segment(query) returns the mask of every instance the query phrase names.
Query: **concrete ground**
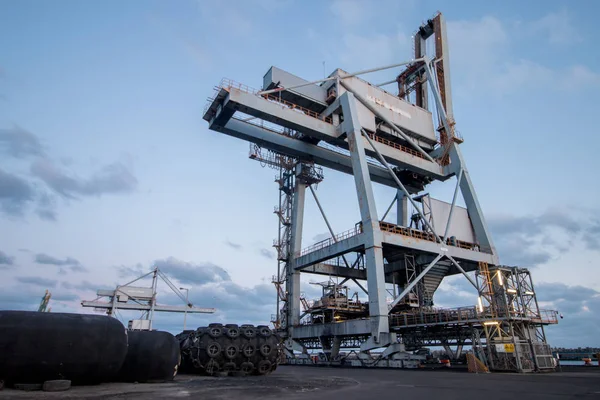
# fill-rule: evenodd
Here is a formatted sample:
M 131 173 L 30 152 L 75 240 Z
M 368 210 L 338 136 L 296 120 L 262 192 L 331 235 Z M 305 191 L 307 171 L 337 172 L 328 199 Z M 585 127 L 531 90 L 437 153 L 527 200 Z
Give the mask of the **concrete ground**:
M 323 397 L 348 400 L 377 400 L 401 398 L 419 399 L 424 398 L 438 398 L 446 400 L 461 399 L 497 400 L 506 399 L 514 400 L 555 399 L 600 399 L 600 368 L 571 368 L 562 372 L 543 374 L 518 374 L 506 373 L 484 374 L 470 374 L 462 370 L 392 370 L 350 369 L 298 366 L 281 366 L 272 375 L 260 377 L 230 377 L 220 378 L 179 375 L 174 382 L 158 384 L 135 384 L 113 383 L 84 387 L 73 387 L 69 391 L 57 393 L 41 392 L 25 392 L 9 389 L 0 390 L 0 398 L 35 399 L 79 398 L 100 399 L 116 398 L 123 399 L 163 399 L 167 398 L 222 399 L 311 399 Z

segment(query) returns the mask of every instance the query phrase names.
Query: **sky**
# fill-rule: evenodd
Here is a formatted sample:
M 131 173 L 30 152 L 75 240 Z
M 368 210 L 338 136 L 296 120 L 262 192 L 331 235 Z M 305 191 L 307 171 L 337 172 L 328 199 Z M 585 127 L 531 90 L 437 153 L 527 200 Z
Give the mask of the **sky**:
M 530 268 L 542 307 L 558 309 L 565 318 L 546 332 L 553 346 L 600 346 L 600 272 L 597 259 L 600 254 L 600 183 L 593 164 L 600 142 L 596 118 L 600 85 L 600 54 L 594 45 L 600 4 L 593 1 L 383 1 L 336 0 L 332 1 L 251 0 L 239 1 L 14 1 L 0 0 L 0 292 L 0 309 L 35 310 L 46 288 L 52 292 L 51 311 L 84 312 L 79 301 L 95 299 L 95 290 L 125 283 L 157 265 L 188 291 L 191 301 L 198 306 L 219 308 L 217 314 L 188 316 L 188 326 L 210 322 L 267 323 L 275 310 L 272 277 L 277 271 L 273 244 L 278 224 L 272 208 L 279 201 L 274 171 L 248 159 L 248 143 L 209 130 L 202 116 L 203 105 L 223 76 L 257 88 L 272 64 L 311 81 L 339 68 L 352 71 L 405 61 L 412 57 L 411 34 L 439 9 L 447 18 L 454 111 L 458 129 L 465 140 L 461 148 L 503 264 Z M 335 232 L 349 230 L 360 219 L 352 177 L 325 169 L 325 179 L 316 190 Z M 434 299 L 437 306 L 475 305 L 475 295 L 462 277 L 446 278 Z M 307 198 L 303 247 L 327 236 L 327 230 L 312 199 Z M 155 326 L 174 332 L 181 330 L 181 315 L 159 315 Z M 392 189 L 376 185 L 374 189 L 380 215 L 395 195 Z M 308 298 L 318 297 L 320 288 L 309 283 L 323 281 L 325 277 L 306 277 L 301 288 Z M 453 184 L 432 186 L 430 193 L 448 202 Z M 398 70 L 364 76 L 375 83 L 393 79 Z M 177 303 L 177 298 L 161 287 L 160 303 Z

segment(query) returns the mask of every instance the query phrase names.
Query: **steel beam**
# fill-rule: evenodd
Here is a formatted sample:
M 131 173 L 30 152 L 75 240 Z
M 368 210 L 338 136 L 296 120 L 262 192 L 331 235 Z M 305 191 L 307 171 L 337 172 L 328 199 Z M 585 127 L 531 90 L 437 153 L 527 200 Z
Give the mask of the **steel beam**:
M 293 327 L 299 324 L 301 311 L 300 300 L 300 272 L 296 270 L 296 256 L 301 250 L 305 200 L 306 184 L 299 179 L 296 179 L 293 197 L 293 201 L 291 219 L 291 235 L 290 252 L 288 262 L 291 267 L 287 269 L 286 289 L 287 295 L 287 326 L 291 336 Z M 297 164 L 298 174 L 302 164 Z
M 302 269 L 302 273 L 308 273 L 321 275 L 330 276 L 342 277 L 348 279 L 354 279 L 367 280 L 367 274 L 365 269 L 348 268 L 331 264 L 325 263 L 318 263 L 313 265 L 306 267 Z
M 372 68 L 351 73 L 341 78 L 342 79 L 361 75 L 402 66 L 423 60 L 421 58 L 417 58 L 409 61 L 406 61 L 385 66 Z M 332 80 L 335 80 L 339 77 L 335 76 L 321 79 L 287 87 L 276 88 L 274 89 L 263 91 L 258 92 L 258 94 L 268 94 L 285 90 L 289 90 Z
M 445 232 L 443 238 L 443 242 L 445 242 L 447 238 L 449 233 L 452 220 L 453 213 L 455 206 L 460 185 L 463 173 L 463 169 L 460 169 L 459 173 L 457 177 L 457 181 L 449 214 L 446 226 Z
M 337 127 L 320 119 L 314 118 L 296 110 L 291 109 L 276 102 L 269 101 L 263 98 L 236 88 L 230 88 L 227 96 L 222 96 L 224 102 L 211 121 L 210 129 L 215 129 L 212 127 L 224 126 L 235 113 L 231 111 L 239 111 L 263 120 L 300 132 L 344 149 L 348 148 L 347 139 L 339 139 L 341 132 Z M 440 165 L 384 144 L 376 142 L 377 147 L 387 160 L 395 165 L 414 172 L 442 180 L 447 179 L 443 174 L 443 169 Z M 367 154 L 372 156 L 373 152 L 367 148 Z M 279 150 L 280 151 L 287 154 L 287 151 Z
M 330 245 L 307 253 L 297 257 L 295 261 L 295 269 L 302 270 L 307 267 L 333 258 L 352 251 L 362 250 L 364 246 L 365 234 L 359 234 L 334 242 Z
M 333 240 L 336 242 L 338 241 L 332 228 L 329 222 L 318 198 L 315 191 L 312 186 L 309 186 L 310 191 L 316 203 L 324 221 L 325 222 L 328 229 Z M 344 255 L 341 256 L 347 268 L 350 268 L 350 266 Z
M 306 161 L 312 161 L 319 165 L 348 174 L 352 174 L 351 158 L 348 155 L 305 142 L 253 124 L 232 118 L 223 125 L 211 124 L 210 129 L 257 144 L 264 148 L 273 150 Z M 369 164 L 368 168 L 372 181 L 391 187 L 397 187 L 394 181 L 390 176 L 386 169 L 374 164 Z M 419 158 L 408 154 L 405 155 L 415 159 Z M 393 150 L 391 147 L 380 144 L 383 146 Z M 424 160 L 420 160 L 424 163 L 431 164 Z
M 396 202 L 397 200 L 397 196 L 394 196 L 394 197 L 383 216 L 382 216 L 380 220 L 383 221 L 384 221 L 388 214 L 391 210 L 393 206 Z
M 378 341 L 381 334 L 387 334 L 389 330 L 388 312 L 386 302 L 385 277 L 383 262 L 382 239 L 372 186 L 368 170 L 364 145 L 361 134 L 362 128 L 359 121 L 355 98 L 349 90 L 340 97 L 340 101 L 344 115 L 342 129 L 347 134 L 353 168 L 353 172 L 361 216 L 365 251 L 365 263 L 367 271 L 367 283 L 369 295 L 369 312 L 371 323 L 371 332 L 374 340 Z
M 411 224 L 409 222 L 410 216 L 408 213 L 408 198 L 403 191 L 399 189 L 396 196 L 397 200 L 397 224 L 401 226 L 407 227 Z
M 185 312 L 192 313 L 213 313 L 217 310 L 213 308 L 204 308 L 194 307 L 178 306 L 158 305 L 154 305 L 154 311 L 161 312 L 170 312 L 181 313 Z M 148 311 L 152 310 L 152 306 L 148 304 L 141 304 L 121 303 L 117 302 L 114 306 L 115 309 L 129 310 Z M 102 308 L 107 310 L 113 308 L 113 302 L 104 302 L 95 300 L 93 301 L 82 301 L 81 304 L 84 307 Z
M 385 166 L 389 173 L 396 183 L 398 187 L 402 190 L 412 204 L 416 211 L 418 212 L 422 219 L 423 223 L 425 223 L 432 233 L 436 238 L 438 242 L 441 242 L 441 238 L 437 234 L 427 219 L 423 214 L 414 200 L 410 196 L 410 194 L 406 188 L 398 178 L 393 170 L 375 146 L 375 145 L 371 140 L 366 132 L 362 128 L 361 130 L 362 134 L 367 140 L 375 152 L 376 152 L 380 162 Z
M 371 332 L 371 322 L 367 319 L 358 319 L 356 320 L 352 320 L 333 323 L 323 324 L 305 325 L 299 326 L 294 329 L 294 339 L 298 340 L 331 336 L 340 336 L 369 335 Z
M 434 242 L 385 231 L 383 231 L 383 243 L 389 244 L 400 247 L 425 252 L 435 255 L 440 253 L 440 251 L 444 251 L 444 253 L 461 260 L 474 263 L 483 262 L 493 264 L 494 255 L 479 251 L 469 250 L 454 246 L 444 245 Z

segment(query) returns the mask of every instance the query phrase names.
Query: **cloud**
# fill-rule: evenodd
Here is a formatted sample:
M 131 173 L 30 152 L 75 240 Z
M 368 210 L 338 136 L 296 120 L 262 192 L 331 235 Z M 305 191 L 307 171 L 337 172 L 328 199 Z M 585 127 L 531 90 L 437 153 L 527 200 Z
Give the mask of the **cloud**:
M 538 215 L 520 216 L 492 216 L 487 219 L 495 244 L 504 264 L 531 267 L 541 265 L 552 259 L 562 251 L 566 251 L 574 241 L 582 241 L 587 249 L 594 251 L 600 250 L 600 239 L 598 239 L 600 232 L 600 219 L 594 218 L 595 212 L 585 212 L 581 210 L 572 210 L 569 214 L 558 209 L 550 209 Z
M 196 264 L 179 260 L 173 257 L 162 260 L 156 260 L 153 264 L 170 277 L 174 278 L 180 281 L 184 281 L 196 284 L 204 284 L 210 282 L 216 282 L 231 281 L 230 276 L 226 270 L 214 264 L 210 263 Z
M 582 41 L 583 39 L 578 30 L 574 25 L 570 14 L 564 9 L 560 11 L 548 13 L 543 17 L 537 20 L 528 25 L 533 33 L 544 37 L 552 44 L 558 44 L 560 45 L 571 44 Z
M 80 262 L 74 258 L 68 257 L 61 259 L 48 255 L 44 253 L 38 253 L 35 257 L 35 262 L 39 264 L 47 265 L 64 266 L 68 266 L 72 272 L 88 272 L 88 270 L 80 264 Z M 59 272 L 63 275 L 67 273 L 61 268 Z
M 34 199 L 35 193 L 30 184 L 25 180 L 17 176 L 0 169 L 0 210 L 9 215 L 15 216 L 19 216 L 23 215 L 24 210 L 27 204 Z
M 600 292 L 596 290 L 582 286 L 569 286 L 559 282 L 549 283 L 542 282 L 536 285 L 537 298 L 541 309 L 547 309 L 558 310 L 565 318 L 559 320 L 558 325 L 546 327 L 545 331 L 550 344 L 554 346 L 573 347 L 600 346 L 600 341 L 596 333 L 600 330 L 600 322 L 596 316 L 600 314 Z
M 63 259 L 59 259 L 48 255 L 43 253 L 38 253 L 35 257 L 35 262 L 39 264 L 44 264 L 60 266 L 71 265 L 78 265 L 79 261 L 73 258 L 69 257 Z
M 558 325 L 551 325 L 544 328 L 549 342 L 552 346 L 576 347 L 582 346 L 600 346 L 600 340 L 596 333 L 600 328 L 600 322 L 596 317 L 600 312 L 600 292 L 594 289 L 580 285 L 571 286 L 558 282 L 536 282 L 535 290 L 540 310 L 556 310 L 563 315 L 565 319 L 559 319 Z M 477 302 L 477 291 L 463 276 L 458 275 L 450 277 L 446 277 L 434 295 L 435 306 L 446 307 L 475 306 Z
M 319 242 L 330 238 L 331 236 L 331 234 L 327 232 L 323 233 L 322 233 L 315 235 L 312 239 L 314 243 Z
M 261 248 L 260 250 L 259 248 L 259 254 L 264 257 L 270 259 L 275 259 L 275 254 L 274 252 L 270 250 L 265 248 Z
M 150 272 L 150 268 L 144 268 L 142 264 L 139 263 L 134 266 L 124 266 L 124 265 L 116 267 L 117 270 L 121 278 L 136 277 L 141 276 L 149 272 Z
M 45 153 L 44 149 L 37 136 L 19 127 L 16 126 L 11 128 L 0 129 L 0 150 L 12 157 L 17 158 L 24 158 L 30 156 L 43 156 Z
M 61 284 L 62 287 L 69 290 L 74 289 L 82 291 L 91 291 L 95 292 L 99 289 L 109 289 L 110 287 L 104 284 L 94 283 L 85 280 L 77 284 L 66 281 L 63 281 Z
M 31 173 L 35 176 L 39 178 L 57 193 L 66 198 L 74 199 L 78 196 L 100 196 L 104 194 L 108 194 L 127 193 L 133 191 L 137 185 L 137 180 L 130 170 L 124 163 L 118 162 L 107 165 L 87 179 L 78 177 L 65 171 L 54 162 L 46 157 L 33 162 L 31 166 Z
M 242 245 L 232 242 L 226 239 L 225 244 L 228 246 L 236 250 L 240 250 L 242 249 Z
M 33 277 L 19 277 L 15 278 L 21 283 L 30 284 L 46 287 L 55 287 L 58 281 L 39 277 L 35 277 L 31 276 Z
M 16 258 L 7 255 L 7 254 L 1 251 L 0 252 L 0 269 L 5 268 L 7 268 L 4 266 L 10 266 L 14 265 L 14 259 Z
M 271 314 L 275 312 L 275 305 L 276 293 L 273 285 L 263 283 L 250 287 L 242 286 L 232 281 L 230 275 L 222 268 L 209 262 L 184 262 L 172 256 L 162 260 L 157 260 L 150 265 L 156 266 L 170 278 L 179 282 L 189 288 L 189 300 L 197 307 L 213 307 L 217 309 L 217 313 L 210 315 L 188 315 L 188 327 L 204 326 L 211 322 L 236 323 L 269 324 Z M 155 327 L 175 333 L 181 332 L 182 318 L 157 314 Z M 163 292 L 159 283 L 158 303 L 163 304 L 181 304 L 181 299 L 174 293 L 170 291 Z M 134 267 L 118 267 L 122 273 L 129 272 L 133 276 L 138 276 L 149 270 L 139 264 Z M 67 288 L 75 288 L 74 284 L 62 283 Z
M 49 221 L 56 221 L 57 217 L 55 197 L 44 192 L 39 192 L 37 207 L 35 212 L 41 219 Z
M 71 293 L 58 293 L 56 294 L 52 294 L 51 299 L 51 300 L 60 301 L 67 301 L 67 302 L 79 300 L 79 296 L 75 294 Z
M 189 301 L 197 307 L 216 307 L 216 313 L 209 315 L 196 317 L 195 322 L 191 322 L 188 315 L 188 327 L 197 327 L 213 322 L 232 323 L 241 324 L 248 323 L 257 325 L 262 324 L 269 325 L 270 317 L 275 311 L 275 305 L 276 293 L 273 285 L 265 284 L 259 284 L 252 287 L 245 287 L 230 281 L 221 281 L 206 283 L 192 287 L 189 292 Z M 159 303 L 164 304 L 178 304 L 182 302 L 173 292 L 159 296 Z M 181 319 L 175 319 L 162 325 L 164 329 L 174 332 L 181 332 Z
M 451 20 L 447 21 L 451 65 L 459 88 L 470 94 L 477 93 L 493 94 L 503 96 L 527 89 L 535 89 L 554 92 L 569 92 L 589 88 L 600 87 L 600 74 L 582 65 L 576 64 L 558 69 L 551 68 L 529 59 L 514 57 L 513 49 L 524 36 L 531 35 L 531 28 L 527 31 L 516 26 L 508 28 L 498 18 L 485 16 L 477 20 Z M 546 30 L 551 19 L 546 19 L 538 24 L 537 31 Z M 564 26 L 559 26 L 561 32 L 556 34 L 562 37 L 564 31 L 569 30 Z

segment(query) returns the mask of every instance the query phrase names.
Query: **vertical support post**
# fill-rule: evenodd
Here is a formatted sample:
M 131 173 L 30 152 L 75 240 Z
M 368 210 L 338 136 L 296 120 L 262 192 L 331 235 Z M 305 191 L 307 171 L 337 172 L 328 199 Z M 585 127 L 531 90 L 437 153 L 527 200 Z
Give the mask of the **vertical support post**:
M 152 330 L 154 311 L 156 303 L 157 287 L 157 281 L 158 267 L 155 267 L 153 275 L 153 279 L 152 288 L 153 292 L 151 302 L 151 307 L 149 315 L 149 330 Z
M 301 311 L 300 300 L 300 272 L 295 270 L 296 258 L 300 256 L 300 252 L 302 244 L 302 237 L 304 210 L 306 189 L 306 184 L 299 179 L 296 179 L 293 196 L 293 200 L 291 220 L 291 241 L 289 259 L 289 267 L 287 270 L 286 289 L 287 303 L 287 323 L 288 333 L 292 336 L 293 327 L 299 324 Z M 296 175 L 301 171 L 301 164 L 297 164 Z
M 400 188 L 397 192 L 397 224 L 404 227 L 409 227 L 409 222 L 410 217 L 408 214 L 408 199 L 404 192 Z
M 422 82 L 417 82 L 415 85 L 415 91 L 416 97 L 415 101 L 417 106 L 422 107 L 420 108 L 428 109 L 428 96 L 427 81 Z M 426 39 L 418 31 L 415 35 L 414 39 L 415 55 L 414 53 L 415 58 L 420 58 L 426 55 Z
M 382 235 L 379 225 L 374 197 L 361 132 L 361 126 L 358 119 L 355 96 L 348 90 L 340 99 L 344 117 L 342 128 L 347 134 L 351 156 L 351 160 L 358 198 L 363 230 L 365 238 L 365 261 L 367 272 L 367 279 L 369 298 L 369 311 L 371 323 L 371 331 L 374 341 L 378 343 L 380 334 L 389 332 L 388 311 L 386 301 L 386 289 L 384 271 L 382 245 Z

